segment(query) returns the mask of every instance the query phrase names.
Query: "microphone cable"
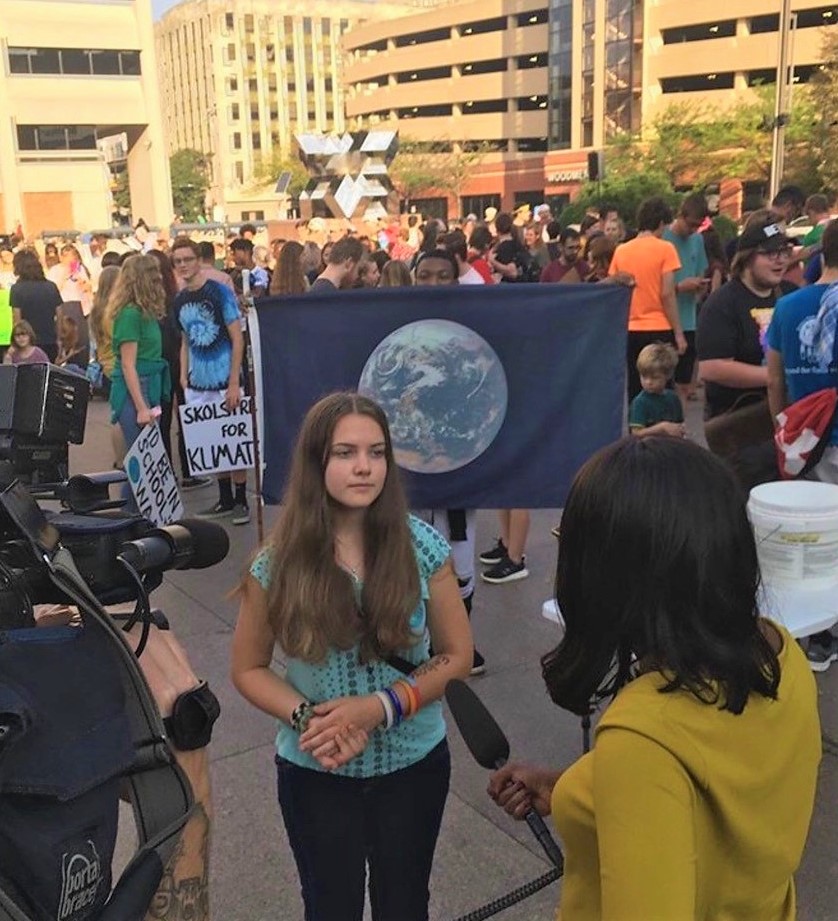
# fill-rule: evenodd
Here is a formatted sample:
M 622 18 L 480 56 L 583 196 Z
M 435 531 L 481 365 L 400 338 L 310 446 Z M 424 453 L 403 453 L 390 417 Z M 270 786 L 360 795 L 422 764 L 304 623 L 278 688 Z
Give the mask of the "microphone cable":
M 135 651 L 135 655 L 138 660 L 147 645 L 152 618 L 149 595 L 143 580 L 135 568 L 119 554 L 116 559 L 127 573 L 137 588 L 137 597 L 134 610 L 128 617 L 122 628 L 123 632 L 129 632 L 139 619 L 142 623 L 142 630 L 139 642 Z
M 557 867 L 553 867 L 551 870 L 534 880 L 521 886 L 514 890 L 464 915 L 458 917 L 453 921 L 482 921 L 495 915 L 530 897 L 542 889 L 559 879 L 563 872 Z

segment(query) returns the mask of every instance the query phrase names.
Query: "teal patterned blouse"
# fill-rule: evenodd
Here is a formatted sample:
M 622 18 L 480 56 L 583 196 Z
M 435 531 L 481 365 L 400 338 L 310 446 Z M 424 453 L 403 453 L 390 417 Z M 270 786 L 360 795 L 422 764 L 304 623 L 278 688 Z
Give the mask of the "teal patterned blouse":
M 358 646 L 346 650 L 330 649 L 323 662 L 312 664 L 293 658 L 287 658 L 285 679 L 307 699 L 318 702 L 344 696 L 366 695 L 390 685 L 403 674 L 383 660 L 360 664 Z M 364 752 L 333 773 L 343 776 L 361 778 L 383 775 L 405 768 L 425 757 L 446 735 L 440 700 L 425 705 L 414 717 L 387 731 L 381 728 L 374 731 Z M 428 581 L 447 559 L 450 549 L 443 537 L 430 525 L 411 515 L 409 523 L 420 579 L 421 598 L 411 617 L 410 626 L 419 639 L 416 644 L 399 652 L 401 657 L 418 665 L 429 658 L 429 636 L 427 627 L 426 602 L 429 596 Z M 276 742 L 277 755 L 297 765 L 319 771 L 324 770 L 311 755 L 299 751 L 299 735 L 285 723 L 280 722 Z M 269 587 L 271 566 L 270 546 L 265 546 L 254 559 L 250 572 L 265 590 Z

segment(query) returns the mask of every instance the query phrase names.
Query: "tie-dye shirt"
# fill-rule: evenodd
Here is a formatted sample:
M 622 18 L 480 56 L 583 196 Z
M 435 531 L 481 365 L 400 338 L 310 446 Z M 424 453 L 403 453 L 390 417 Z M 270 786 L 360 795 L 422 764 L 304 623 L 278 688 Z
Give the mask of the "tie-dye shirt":
M 214 280 L 208 280 L 198 289 L 193 291 L 185 289 L 178 294 L 174 303 L 175 319 L 186 338 L 188 350 L 188 385 L 192 390 L 209 391 L 225 390 L 228 386 L 232 353 L 232 344 L 227 326 L 231 323 L 240 321 L 240 312 L 234 293 Z

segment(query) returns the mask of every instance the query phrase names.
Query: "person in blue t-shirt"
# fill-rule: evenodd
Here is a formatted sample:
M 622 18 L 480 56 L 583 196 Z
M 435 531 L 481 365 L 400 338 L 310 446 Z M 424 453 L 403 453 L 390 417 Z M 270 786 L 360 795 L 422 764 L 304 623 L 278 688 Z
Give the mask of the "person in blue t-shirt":
M 836 328 L 838 324 L 838 220 L 833 220 L 826 228 L 822 237 L 823 272 L 818 284 L 807 286 L 781 298 L 777 302 L 767 334 L 768 399 L 772 414 L 776 416 L 787 406 L 816 391 L 838 386 L 838 349 L 836 345 Z M 810 663 L 814 671 L 825 671 L 838 657 L 838 638 L 826 631 L 810 637 L 807 653 Z M 838 421 L 834 426 L 822 458 L 809 474 L 811 478 L 838 485 Z
M 676 389 L 682 401 L 695 398 L 696 381 L 695 376 L 696 357 L 695 342 L 697 318 L 697 307 L 700 296 L 706 294 L 710 280 L 706 277 L 708 261 L 702 235 L 699 231 L 707 215 L 707 205 L 703 195 L 698 193 L 686 197 L 681 204 L 677 217 L 662 233 L 662 239 L 672 243 L 676 250 L 682 267 L 675 272 L 676 299 L 681 323 L 687 343 L 687 349 L 680 357 L 674 375 Z
M 676 437 L 685 437 L 684 416 L 682 404 L 677 394 L 666 386 L 674 374 L 679 357 L 674 348 L 666 342 L 648 344 L 641 351 L 637 360 L 637 368 L 642 388 L 641 392 L 632 400 L 629 412 L 629 424 L 632 434 L 642 436 L 666 434 Z
M 445 540 L 429 525 L 409 515 L 385 415 L 376 403 L 353 392 L 328 395 L 309 410 L 297 441 L 279 520 L 241 584 L 241 606 L 233 643 L 232 678 L 237 690 L 251 703 L 280 720 L 276 746 L 279 801 L 290 845 L 297 863 L 307 921 L 362 921 L 367 870 L 373 921 L 427 921 L 429 877 L 449 784 L 450 760 L 440 699 L 449 680 L 468 676 L 473 654 L 471 632 Z M 286 665 L 283 677 L 272 668 L 276 644 Z

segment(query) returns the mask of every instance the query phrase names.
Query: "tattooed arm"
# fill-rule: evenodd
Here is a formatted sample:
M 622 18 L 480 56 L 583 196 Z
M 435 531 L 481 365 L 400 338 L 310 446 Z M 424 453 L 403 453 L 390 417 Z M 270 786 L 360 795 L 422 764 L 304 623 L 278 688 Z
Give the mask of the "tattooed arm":
M 413 672 L 422 701 L 427 702 L 442 697 L 449 679 L 468 677 L 473 660 L 473 642 L 470 627 L 450 558 L 433 575 L 428 582 L 430 595 L 427 605 L 427 615 L 432 647 L 436 655 Z
M 171 746 L 176 758 L 192 786 L 196 808 L 186 825 L 173 853 L 164 869 L 162 880 L 146 916 L 146 921 L 209 921 L 209 854 L 212 811 L 208 753 L 206 748 L 190 751 L 182 751 Z M 139 661 L 163 717 L 170 715 L 175 699 L 182 693 L 196 686 L 198 682 L 183 649 L 170 631 L 161 631 L 151 626 L 147 645 Z M 135 648 L 142 628 L 138 624 L 126 636 Z

